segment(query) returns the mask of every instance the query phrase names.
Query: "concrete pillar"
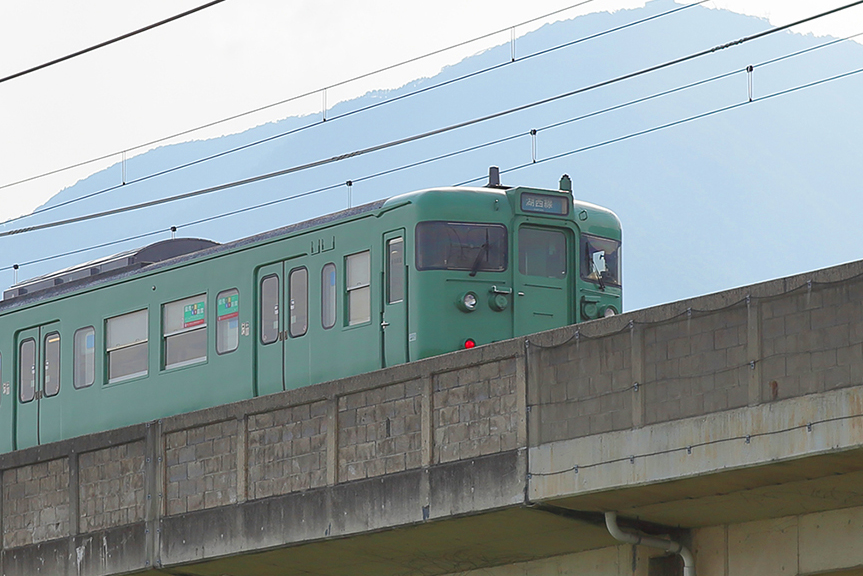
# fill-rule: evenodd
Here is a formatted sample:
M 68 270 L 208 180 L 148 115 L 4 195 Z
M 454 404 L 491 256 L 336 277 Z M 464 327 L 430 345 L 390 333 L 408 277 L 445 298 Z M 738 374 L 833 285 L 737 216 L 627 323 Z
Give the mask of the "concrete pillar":
M 749 406 L 759 405 L 762 401 L 761 394 L 761 345 L 760 312 L 761 307 L 759 303 L 760 299 L 754 299 L 747 295 L 747 358 L 750 363 L 749 380 Z

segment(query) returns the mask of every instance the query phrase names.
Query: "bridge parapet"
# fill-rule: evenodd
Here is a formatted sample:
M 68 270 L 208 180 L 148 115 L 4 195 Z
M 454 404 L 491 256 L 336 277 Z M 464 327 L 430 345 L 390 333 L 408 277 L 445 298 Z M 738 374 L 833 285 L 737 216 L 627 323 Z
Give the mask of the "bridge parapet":
M 847 266 L 760 284 L 623 315 L 608 321 L 596 322 L 530 337 L 530 376 L 543 384 L 530 387 L 531 405 L 538 407 L 541 417 L 531 418 L 532 445 L 678 420 L 858 385 L 863 381 L 863 283 L 858 275 L 858 266 Z
M 806 462 L 805 456 L 850 453 L 863 445 L 863 426 L 829 427 L 831 419 L 860 422 L 863 411 L 863 264 L 858 263 L 679 302 L 340 380 L 0 456 L 3 574 L 104 575 L 219 561 L 234 556 L 333 539 L 543 503 L 578 511 L 625 510 L 676 526 L 695 526 L 705 522 L 657 505 L 683 495 L 654 489 L 679 480 L 783 461 Z M 789 430 L 809 430 L 820 427 L 804 441 L 765 443 L 753 453 L 721 450 L 734 441 L 750 446 Z M 524 559 L 545 553 L 522 537 Z M 841 503 L 823 502 L 824 509 L 856 504 L 846 498 Z M 692 459 L 693 449 L 709 447 L 710 455 Z M 468 561 L 494 563 L 494 557 L 484 553 Z M 634 490 L 654 485 L 651 499 Z M 832 472 L 820 462 L 822 476 Z

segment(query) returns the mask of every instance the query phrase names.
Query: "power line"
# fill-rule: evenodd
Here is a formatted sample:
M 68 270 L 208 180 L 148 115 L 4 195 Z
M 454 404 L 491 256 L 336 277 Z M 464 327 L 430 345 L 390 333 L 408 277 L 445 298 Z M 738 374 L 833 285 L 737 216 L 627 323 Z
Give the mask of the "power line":
M 833 81 L 862 73 L 863 67 L 852 71 L 777 92 L 761 97 L 755 97 L 749 100 L 713 110 L 661 125 L 588 146 L 551 156 L 535 162 L 527 163 L 499 172 L 502 174 L 522 169 L 528 166 L 555 160 L 627 140 L 637 137 L 725 112 L 756 102 L 774 98 Z
M 679 7 L 651 16 L 567 42 L 502 63 L 495 65 L 382 101 L 311 123 L 217 153 L 178 165 L 112 186 L 34 211 L 34 212 L 7 220 L 5 224 L 17 221 L 129 186 L 149 180 L 259 145 L 315 127 L 320 126 L 325 123 L 355 115 L 420 94 L 486 73 L 514 63 L 519 63 L 534 57 L 546 54 L 612 33 L 641 24 L 702 4 L 709 0 L 700 0 L 693 3 Z
M 8 236 L 81 222 L 185 199 L 241 186 L 322 166 L 428 138 L 509 115 L 579 94 L 637 77 L 712 54 L 718 51 L 771 35 L 797 25 L 830 15 L 857 5 L 863 4 L 863 0 L 858 0 L 849 4 L 788 24 L 774 28 L 721 45 L 584 87 L 498 112 L 429 131 L 339 155 L 240 180 L 177 195 L 114 209 L 7 231 L 0 232 L 0 237 Z
M 125 151 L 134 150 L 152 146 L 160 143 L 250 115 L 338 87 L 388 71 L 486 39 L 506 31 L 532 23 L 590 3 L 596 0 L 583 0 L 575 4 L 563 8 L 471 39 L 381 68 L 307 92 L 292 96 L 288 98 L 244 112 L 230 116 L 189 129 L 185 130 L 125 149 Z M 0 190 L 32 181 L 116 156 L 124 151 L 116 151 L 112 153 L 57 169 L 7 184 L 0 185 Z M 702 0 L 699 4 L 708 0 Z
M 748 104 L 774 98 L 861 73 L 863 68 L 777 92 L 748 101 L 738 103 L 644 130 L 626 135 L 500 171 L 506 173 L 587 151 L 689 122 L 732 110 Z M 526 135 L 524 132 L 514 135 L 396 167 L 352 180 L 353 183 L 374 179 L 378 177 L 512 140 Z M 555 128 L 571 122 L 590 117 L 617 109 L 728 77 L 746 71 L 741 69 L 696 82 L 567 120 L 542 127 L 536 130 L 545 130 Z M 291 200 L 340 188 L 345 183 L 339 183 L 220 214 L 179 225 L 175 228 L 183 228 L 258 209 L 275 205 Z M 22 266 L 43 262 L 87 251 L 167 232 L 170 229 L 162 229 L 131 237 L 47 257 L 23 263 Z M 764 66 L 842 41 L 835 40 L 824 44 L 760 63 L 756 66 Z M 478 178 L 454 185 L 459 186 L 482 179 Z M 0 271 L 12 270 L 13 266 L 5 266 Z
M 187 11 L 114 38 L 53 60 L 13 74 L 0 79 L 0 84 L 63 62 L 129 38 L 164 25 L 190 15 L 211 7 L 225 1 L 226 0 L 213 0 L 210 2 Z

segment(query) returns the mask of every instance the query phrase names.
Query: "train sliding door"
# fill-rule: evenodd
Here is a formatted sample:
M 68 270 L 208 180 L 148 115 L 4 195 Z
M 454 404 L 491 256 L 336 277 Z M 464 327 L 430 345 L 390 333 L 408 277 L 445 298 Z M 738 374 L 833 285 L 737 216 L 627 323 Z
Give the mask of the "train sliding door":
M 284 264 L 281 262 L 260 267 L 257 274 L 257 328 L 255 338 L 257 352 L 256 357 L 257 395 L 264 395 L 284 390 L 284 352 L 283 348 L 284 332 L 283 307 Z
M 517 267 L 514 271 L 515 288 L 514 307 L 514 336 L 525 335 L 566 325 L 572 322 L 571 301 L 573 275 L 578 272 L 571 266 L 574 233 L 568 228 L 521 224 L 517 229 L 517 236 L 514 243 L 517 259 Z
M 309 384 L 309 344 L 306 336 L 309 326 L 309 272 L 306 266 L 299 264 L 299 257 L 260 267 L 257 274 L 257 301 L 258 327 L 256 337 L 256 348 L 257 395 L 263 395 L 299 387 Z
M 405 258 L 405 239 L 404 228 L 386 233 L 383 237 L 383 244 L 384 261 L 383 266 L 381 330 L 382 334 L 382 362 L 384 367 L 408 362 L 407 315 L 407 270 Z
M 60 323 L 56 322 L 18 332 L 16 339 L 15 392 L 17 406 L 16 415 L 16 448 L 20 449 L 42 443 L 43 431 L 48 428 L 46 437 L 52 440 L 57 438 L 59 423 L 56 418 L 46 417 L 50 410 L 50 402 L 58 402 L 54 397 L 60 392 Z

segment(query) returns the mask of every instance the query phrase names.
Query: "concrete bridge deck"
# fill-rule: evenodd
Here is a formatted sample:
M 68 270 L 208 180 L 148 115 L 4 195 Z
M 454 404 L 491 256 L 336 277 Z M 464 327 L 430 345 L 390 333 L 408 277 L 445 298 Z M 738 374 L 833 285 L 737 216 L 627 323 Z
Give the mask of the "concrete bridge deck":
M 630 313 L 328 383 L 0 456 L 1 574 L 98 576 L 130 573 L 188 575 L 430 575 L 472 572 L 504 576 L 533 573 L 661 576 L 680 573 L 677 558 L 665 559 L 661 551 L 617 543 L 604 528 L 602 512 L 617 511 L 624 530 L 672 536 L 694 550 L 698 575 L 863 574 L 863 345 L 863 263 L 856 263 Z

